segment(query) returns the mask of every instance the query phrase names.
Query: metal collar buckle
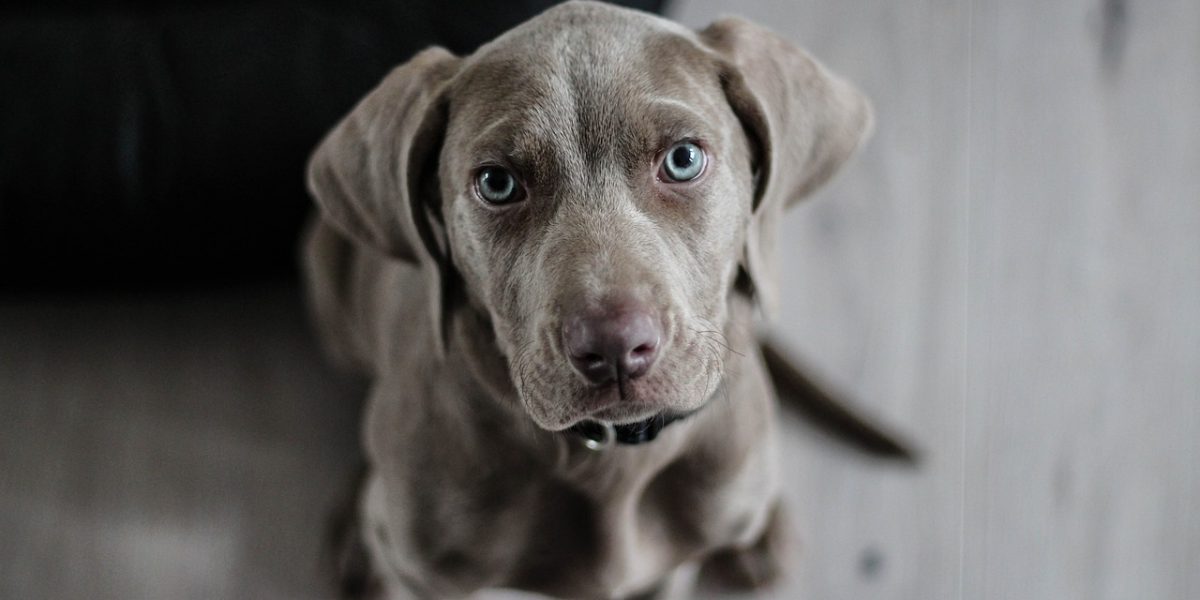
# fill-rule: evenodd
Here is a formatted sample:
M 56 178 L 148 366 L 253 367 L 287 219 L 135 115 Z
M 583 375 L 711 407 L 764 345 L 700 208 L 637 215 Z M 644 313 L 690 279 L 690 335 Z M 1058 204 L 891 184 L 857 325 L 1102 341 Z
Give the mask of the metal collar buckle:
M 585 421 L 578 424 L 574 429 L 580 436 L 584 446 L 590 450 L 599 452 L 608 448 L 614 444 L 616 440 L 616 434 L 615 427 L 610 423 L 594 421 Z

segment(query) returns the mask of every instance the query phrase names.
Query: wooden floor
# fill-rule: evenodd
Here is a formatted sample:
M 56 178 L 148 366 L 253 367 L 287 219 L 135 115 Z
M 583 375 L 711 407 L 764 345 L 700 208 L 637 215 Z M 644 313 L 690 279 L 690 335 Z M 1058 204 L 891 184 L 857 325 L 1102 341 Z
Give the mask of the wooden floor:
M 760 597 L 786 599 L 1192 600 L 1200 591 L 1200 6 L 1195 0 L 1014 2 L 749 0 L 723 7 L 710 0 L 675 0 L 676 16 L 693 27 L 733 10 L 782 31 L 868 91 L 877 106 L 877 134 L 867 149 L 819 198 L 788 215 L 780 251 L 786 256 L 785 307 L 774 326 L 797 351 L 871 411 L 919 439 L 926 461 L 914 471 L 850 453 L 788 414 L 786 421 L 786 478 L 803 555 L 786 587 Z M 0 599 L 324 598 L 316 550 L 325 512 L 340 492 L 355 458 L 358 385 L 332 374 L 320 359 L 291 287 L 268 286 L 183 294 L 56 298 L 0 298 Z
M 318 355 L 301 310 L 298 290 L 288 287 L 134 297 L 5 300 L 0 305 L 0 538 L 0 599 L 113 599 L 321 598 L 331 596 L 318 571 L 320 540 L 326 514 L 352 477 L 356 448 L 358 386 L 329 372 Z
M 778 598 L 841 599 L 1186 600 L 1200 597 L 1200 5 L 1193 0 L 922 1 L 885 3 L 862 0 L 676 0 L 678 17 L 697 28 L 732 9 L 783 32 L 865 89 L 875 102 L 878 132 L 866 151 L 819 199 L 789 215 L 782 247 L 789 269 L 783 291 L 788 303 L 776 325 L 806 356 L 875 411 L 915 432 L 929 458 L 917 474 L 865 465 L 798 436 L 788 468 L 807 550 L 794 588 Z

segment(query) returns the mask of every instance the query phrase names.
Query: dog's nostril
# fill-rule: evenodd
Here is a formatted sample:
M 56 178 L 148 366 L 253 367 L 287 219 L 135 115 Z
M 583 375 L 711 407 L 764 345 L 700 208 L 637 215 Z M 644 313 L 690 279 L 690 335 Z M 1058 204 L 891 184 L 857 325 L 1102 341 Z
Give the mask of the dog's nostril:
M 562 334 L 565 351 L 575 369 L 589 381 L 595 384 L 609 383 L 619 378 L 635 379 L 647 373 L 655 362 L 661 337 L 661 330 L 658 319 L 642 305 L 626 305 L 592 313 L 574 316 L 564 322 Z
M 593 353 L 586 353 L 578 357 L 578 360 L 585 365 L 590 366 L 598 366 L 606 361 L 601 355 Z

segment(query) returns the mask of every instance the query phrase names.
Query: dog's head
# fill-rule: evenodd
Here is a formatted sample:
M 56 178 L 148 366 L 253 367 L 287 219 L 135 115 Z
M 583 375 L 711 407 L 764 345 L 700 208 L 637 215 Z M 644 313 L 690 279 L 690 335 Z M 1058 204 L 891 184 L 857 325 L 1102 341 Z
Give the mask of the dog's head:
M 665 411 L 687 411 L 701 406 L 718 385 L 733 294 L 744 293 L 770 305 L 773 265 L 768 260 L 775 224 L 783 210 L 821 184 L 851 155 L 871 126 L 870 108 L 864 97 L 795 47 L 767 30 L 738 19 L 722 20 L 697 33 L 651 15 L 589 2 L 571 2 L 550 10 L 464 58 L 431 48 L 395 70 L 338 125 L 318 148 L 309 167 L 309 186 L 328 219 L 345 232 L 425 270 L 435 330 L 441 331 L 450 286 L 489 319 L 524 407 L 538 426 L 557 431 L 586 418 L 618 423 L 637 421 Z

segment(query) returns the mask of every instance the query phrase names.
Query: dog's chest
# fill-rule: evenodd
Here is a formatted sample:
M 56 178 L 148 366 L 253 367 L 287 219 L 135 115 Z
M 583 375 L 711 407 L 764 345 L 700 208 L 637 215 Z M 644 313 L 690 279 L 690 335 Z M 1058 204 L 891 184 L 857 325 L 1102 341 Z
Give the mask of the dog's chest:
M 576 596 L 586 589 L 588 598 L 624 595 L 643 590 L 664 577 L 674 567 L 701 552 L 736 542 L 756 520 L 757 507 L 722 502 L 728 482 L 707 482 L 700 478 L 685 486 L 684 466 L 671 465 L 645 482 L 634 482 L 625 489 L 596 494 L 575 482 L 550 484 L 539 499 L 536 519 L 531 522 L 522 557 L 512 575 L 512 586 L 559 596 Z
M 408 513 L 407 546 L 411 552 L 405 561 L 416 559 L 436 588 L 466 592 L 481 587 L 511 587 L 559 597 L 621 597 L 644 591 L 667 576 L 673 568 L 714 549 L 747 542 L 761 528 L 771 494 L 764 461 L 753 455 L 735 470 L 712 464 L 711 457 L 682 455 L 638 472 L 636 476 L 598 463 L 560 477 L 531 478 L 528 485 L 487 490 L 463 490 L 475 506 L 467 512 L 441 510 L 460 501 L 450 500 L 431 506 L 387 507 L 379 517 L 396 524 L 397 511 Z M 618 448 L 608 451 L 627 454 L 619 459 L 630 462 L 662 460 L 637 448 Z M 442 499 L 466 496 L 441 494 Z
M 564 460 L 545 461 L 545 448 L 532 454 L 520 444 L 497 436 L 462 436 L 439 430 L 450 420 L 414 420 L 412 411 L 400 410 L 395 402 L 376 406 L 385 410 L 368 419 L 375 431 L 367 438 L 378 484 L 366 503 L 366 534 L 377 564 L 389 580 L 417 582 L 435 597 L 461 596 L 486 587 L 510 587 L 561 597 L 617 598 L 646 591 L 677 567 L 721 548 L 748 545 L 762 530 L 776 490 L 774 442 L 765 395 L 739 388 L 739 411 L 709 410 L 665 430 L 654 443 L 612 447 L 598 454 L 575 446 Z M 411 435 L 414 426 L 437 435 Z

